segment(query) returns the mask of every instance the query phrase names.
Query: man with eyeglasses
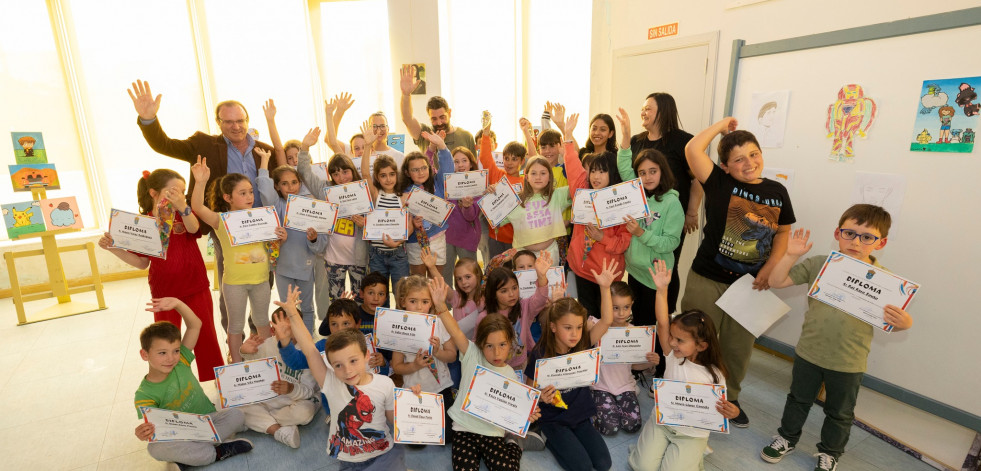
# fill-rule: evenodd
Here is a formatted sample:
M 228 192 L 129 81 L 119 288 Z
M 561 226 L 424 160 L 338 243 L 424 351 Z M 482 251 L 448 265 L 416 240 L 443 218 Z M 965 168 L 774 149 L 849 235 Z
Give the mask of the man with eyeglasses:
M 427 103 L 427 111 L 432 126 L 420 124 L 418 120 L 412 116 L 411 94 L 418 84 L 410 66 L 403 66 L 401 70 L 400 84 L 401 92 L 400 108 L 403 122 L 416 145 L 423 151 L 428 147 L 429 141 L 422 137 L 423 131 L 439 134 L 450 151 L 460 146 L 467 148 L 476 156 L 475 141 L 471 133 L 459 127 L 455 127 L 450 124 L 451 110 L 447 102 L 442 96 L 432 96 Z
M 216 106 L 215 119 L 222 133 L 215 136 L 198 131 L 186 139 L 174 139 L 167 136 L 157 118 L 162 95 L 153 96 L 148 82 L 137 80 L 128 91 L 138 115 L 138 124 L 145 139 L 153 150 L 163 155 L 184 161 L 193 166 L 199 156 L 204 157 L 211 172 L 207 185 L 210 186 L 213 181 L 231 173 L 242 173 L 252 181 L 254 196 L 253 208 L 263 206 L 256 181 L 260 157 L 252 150 L 257 147 L 275 154 L 271 145 L 257 141 L 248 133 L 249 115 L 243 104 L 233 100 L 223 101 Z M 203 224 L 200 228 L 202 235 L 212 234 L 219 281 L 223 273 L 223 257 L 220 246 L 210 226 Z M 222 327 L 227 330 L 227 313 L 222 293 L 219 303 Z M 188 200 L 198 182 L 191 178 L 187 192 Z M 285 158 L 276 155 L 276 166 L 285 164 Z M 251 316 L 248 323 L 253 331 Z M 270 287 L 273 279 L 271 274 Z

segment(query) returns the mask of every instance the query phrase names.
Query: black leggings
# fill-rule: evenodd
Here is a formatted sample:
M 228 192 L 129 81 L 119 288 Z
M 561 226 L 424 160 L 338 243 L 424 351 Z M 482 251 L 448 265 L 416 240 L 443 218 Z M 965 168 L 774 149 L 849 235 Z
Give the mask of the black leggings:
M 452 464 L 454 471 L 478 471 L 482 459 L 489 471 L 519 471 L 522 449 L 515 443 L 506 443 L 504 437 L 488 436 L 462 431 L 455 431 L 452 443 Z

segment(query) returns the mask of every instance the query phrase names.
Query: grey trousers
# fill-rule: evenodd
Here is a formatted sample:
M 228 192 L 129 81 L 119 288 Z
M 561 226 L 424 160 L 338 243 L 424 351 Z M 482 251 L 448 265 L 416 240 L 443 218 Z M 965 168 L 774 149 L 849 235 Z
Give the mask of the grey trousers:
M 192 466 L 203 466 L 213 463 L 216 459 L 215 443 L 209 442 L 185 441 L 176 441 L 174 442 L 163 442 L 149 443 L 147 448 L 150 455 L 155 459 L 159 461 L 180 463 Z M 244 413 L 238 409 L 223 409 L 210 414 L 216 430 L 223 442 L 227 442 L 236 433 L 247 430 Z

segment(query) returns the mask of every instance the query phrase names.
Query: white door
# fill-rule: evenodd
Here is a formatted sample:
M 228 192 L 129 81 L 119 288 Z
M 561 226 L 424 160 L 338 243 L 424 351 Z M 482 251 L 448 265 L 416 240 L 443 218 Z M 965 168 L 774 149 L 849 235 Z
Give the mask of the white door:
M 622 106 L 630 116 L 633 134 L 640 132 L 640 109 L 649 94 L 655 92 L 665 92 L 673 96 L 678 107 L 682 129 L 694 135 L 712 123 L 712 110 L 717 58 L 718 32 L 687 38 L 677 39 L 614 51 L 612 87 L 612 111 Z M 701 238 L 700 231 L 686 240 L 678 268 L 681 281 L 681 294 L 683 295 L 687 275 Z

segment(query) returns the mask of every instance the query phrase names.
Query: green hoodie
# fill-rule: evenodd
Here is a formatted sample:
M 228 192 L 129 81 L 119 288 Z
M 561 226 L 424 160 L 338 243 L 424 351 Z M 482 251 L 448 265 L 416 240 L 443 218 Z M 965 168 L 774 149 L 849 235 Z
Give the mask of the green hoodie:
M 652 267 L 654 260 L 665 260 L 668 269 L 673 269 L 675 262 L 673 252 L 680 243 L 685 219 L 685 214 L 680 202 L 678 192 L 672 189 L 661 196 L 661 202 L 651 195 L 648 199 L 648 204 L 652 217 L 637 221 L 644 232 L 640 237 L 633 236 L 625 254 L 627 274 L 651 289 L 656 289 L 648 270 Z M 638 178 L 632 166 L 632 153 L 630 149 L 619 149 L 617 161 L 619 172 L 624 182 Z

